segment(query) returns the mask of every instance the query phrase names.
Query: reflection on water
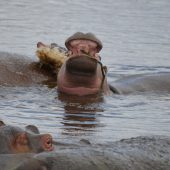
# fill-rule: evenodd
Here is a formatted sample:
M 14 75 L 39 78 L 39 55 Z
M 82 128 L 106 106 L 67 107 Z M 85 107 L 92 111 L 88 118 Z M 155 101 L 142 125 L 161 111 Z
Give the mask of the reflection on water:
M 85 128 L 92 128 L 96 127 L 98 123 L 96 119 L 96 114 L 97 112 L 101 112 L 104 110 L 99 107 L 99 106 L 103 101 L 103 96 L 98 94 L 99 95 L 91 95 L 82 97 L 76 96 L 71 96 L 63 94 L 60 93 L 58 99 L 64 102 L 64 108 L 65 112 L 63 120 L 62 124 L 63 123 L 66 127 L 64 128 L 68 131 L 72 130 L 71 126 L 72 127 L 75 128 L 75 126 L 77 130 L 85 130 Z
M 90 141 L 105 142 L 126 138 L 133 136 L 157 134 L 170 135 L 169 118 L 169 106 L 170 94 L 151 94 L 153 93 L 145 94 L 122 95 L 104 96 L 89 96 L 83 97 L 69 96 L 58 94 L 56 88 L 49 88 L 44 86 L 36 87 L 0 87 L 0 118 L 4 120 L 8 124 L 18 125 L 23 127 L 29 124 L 33 124 L 40 128 L 40 132 L 47 132 L 52 134 L 56 140 L 61 140 L 78 141 L 82 138 L 86 138 Z

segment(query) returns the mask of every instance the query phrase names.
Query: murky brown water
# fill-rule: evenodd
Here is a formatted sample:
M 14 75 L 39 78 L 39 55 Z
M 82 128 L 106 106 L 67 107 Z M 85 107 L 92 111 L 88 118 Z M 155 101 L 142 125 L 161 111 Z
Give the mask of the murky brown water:
M 109 72 L 108 77 L 109 81 L 113 81 L 118 78 L 127 75 L 145 73 L 165 72 L 170 71 L 170 1 L 168 0 L 122 0 L 118 1 L 114 0 L 99 1 L 81 0 L 75 0 L 71 1 L 67 0 L 58 1 L 52 0 L 31 1 L 23 0 L 0 0 L 0 51 L 22 54 L 35 59 L 36 42 L 41 41 L 48 43 L 55 42 L 64 46 L 64 40 L 76 31 L 93 32 L 102 40 L 104 47 L 101 53 L 103 62 L 108 66 Z M 59 95 L 56 89 L 51 89 L 45 86 L 40 87 L 0 87 L 0 118 L 9 123 L 23 126 L 27 124 L 34 124 L 38 126 L 42 132 L 51 132 L 55 138 L 61 141 L 66 140 L 76 141 L 82 138 L 88 139 L 94 142 L 101 143 L 134 136 L 155 134 L 170 135 L 170 94 L 161 93 L 157 94 L 151 93 L 147 94 L 115 95 L 108 97 L 104 96 L 96 96 L 88 98 L 74 98 Z

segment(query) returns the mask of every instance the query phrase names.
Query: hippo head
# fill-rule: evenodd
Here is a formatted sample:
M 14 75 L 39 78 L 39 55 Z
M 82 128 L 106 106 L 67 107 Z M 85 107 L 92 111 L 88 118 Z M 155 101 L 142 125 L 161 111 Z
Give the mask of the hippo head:
M 86 55 L 77 55 L 75 56 L 69 57 L 66 61 L 62 66 L 58 74 L 57 80 L 58 88 L 59 91 L 68 94 L 81 96 L 93 94 L 96 94 L 104 90 L 104 92 L 108 92 L 109 88 L 106 81 L 105 72 L 101 63 L 95 59 Z
M 2 121 L 0 119 L 0 153 L 10 154 L 23 153 L 38 153 L 44 151 L 52 151 L 53 149 L 52 140 L 52 136 L 49 134 L 40 134 L 38 129 L 37 127 L 33 125 L 29 125 L 24 128 L 26 129 L 20 129 L 22 128 L 18 127 L 7 125 Z

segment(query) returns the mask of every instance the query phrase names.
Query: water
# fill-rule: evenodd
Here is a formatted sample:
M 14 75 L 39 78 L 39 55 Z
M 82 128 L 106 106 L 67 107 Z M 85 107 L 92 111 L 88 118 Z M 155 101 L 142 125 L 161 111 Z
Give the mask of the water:
M 75 32 L 79 31 L 88 32 L 93 32 L 102 40 L 104 47 L 101 53 L 102 60 L 108 67 L 109 72 L 108 77 L 108 81 L 113 81 L 124 76 L 129 75 L 145 73 L 170 72 L 170 1 L 168 0 L 104 0 L 95 1 L 91 0 L 47 0 L 36 1 L 16 0 L 0 0 L 0 51 L 23 54 L 31 58 L 35 59 L 36 42 L 40 41 L 47 43 L 55 42 L 63 46 L 66 38 Z M 10 124 L 22 126 L 29 124 L 33 124 L 39 127 L 40 131 L 52 133 L 55 139 L 62 141 L 77 141 L 82 138 L 91 140 L 91 142 L 104 143 L 121 139 L 143 135 L 170 135 L 170 94 L 162 93 L 142 93 L 126 95 L 100 96 L 94 96 L 90 98 L 74 98 L 59 95 L 54 87 L 53 89 L 44 86 L 38 87 L 0 87 L 0 118 Z

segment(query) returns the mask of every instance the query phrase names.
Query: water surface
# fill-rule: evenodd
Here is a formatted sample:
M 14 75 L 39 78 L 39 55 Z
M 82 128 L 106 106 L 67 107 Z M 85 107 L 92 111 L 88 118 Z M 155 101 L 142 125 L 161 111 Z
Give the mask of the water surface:
M 0 51 L 22 54 L 36 60 L 35 52 L 36 48 L 36 42 L 41 41 L 48 43 L 55 42 L 63 46 L 66 38 L 75 32 L 79 31 L 88 32 L 93 32 L 102 40 L 104 47 L 101 52 L 102 60 L 109 68 L 108 79 L 110 82 L 127 75 L 146 73 L 169 72 L 170 68 L 170 1 L 168 0 L 105 0 L 94 1 L 90 0 L 75 0 L 71 1 L 67 0 L 58 1 L 52 0 L 31 1 L 21 0 L 0 0 Z M 142 135 L 170 135 L 170 94 L 162 93 L 143 93 L 124 95 L 102 96 L 96 96 L 84 98 L 67 97 L 59 94 L 55 88 L 49 88 L 45 86 L 38 87 L 0 87 L 0 118 L 10 124 L 23 126 L 29 124 L 34 124 L 38 126 L 42 132 L 51 132 L 55 138 L 61 141 L 66 140 L 77 141 L 82 138 L 88 139 L 93 142 L 103 143 L 120 139 Z

